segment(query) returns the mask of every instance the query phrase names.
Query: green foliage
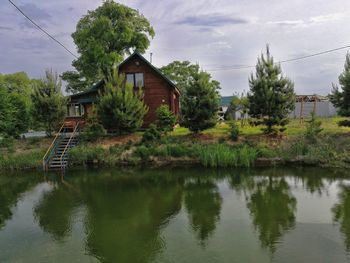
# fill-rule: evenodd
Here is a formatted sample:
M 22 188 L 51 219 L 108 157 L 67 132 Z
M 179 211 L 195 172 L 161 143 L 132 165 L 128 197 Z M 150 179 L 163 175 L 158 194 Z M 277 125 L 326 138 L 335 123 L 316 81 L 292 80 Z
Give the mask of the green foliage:
M 30 99 L 31 87 L 31 82 L 26 73 L 22 72 L 12 74 L 4 75 L 0 75 L 0 134 L 4 134 L 6 136 L 18 137 L 20 133 L 27 131 L 30 124 L 30 107 L 31 103 Z
M 138 90 L 134 90 L 132 86 L 125 81 L 125 76 L 123 75 L 118 76 L 117 70 L 113 70 L 113 71 L 106 80 L 104 89 L 97 102 L 97 116 L 106 130 L 116 132 L 117 134 L 130 133 L 136 130 L 142 126 L 143 119 L 148 110 L 147 106 L 143 103 L 143 91 L 140 87 Z
M 78 23 L 75 31 L 72 35 L 74 41 L 80 54 L 79 58 L 73 61 L 73 65 L 77 71 L 67 71 L 61 77 L 68 82 L 67 91 L 72 92 L 80 91 L 93 84 L 108 74 L 108 70 L 120 62 L 126 54 L 129 54 L 131 49 L 144 53 L 150 44 L 150 38 L 153 38 L 155 34 L 153 29 L 148 20 L 136 10 L 111 0 L 105 0 L 103 4 L 96 9 L 87 13 Z
M 217 121 L 217 113 L 219 105 L 219 96 L 218 94 L 219 84 L 216 80 L 211 80 L 211 75 L 205 72 L 200 72 L 194 76 L 188 87 L 183 93 L 181 99 L 181 122 L 184 127 L 189 128 L 190 131 L 197 133 L 210 127 L 214 127 Z
M 292 81 L 282 75 L 282 73 L 280 65 L 275 64 L 273 58 L 270 54 L 268 45 L 267 48 L 265 57 L 263 53 L 257 62 L 255 75 L 252 73 L 249 80 L 250 91 L 248 95 L 249 103 L 249 114 L 254 118 L 259 119 L 259 123 L 266 125 L 265 132 L 270 133 L 278 131 L 273 126 L 281 126 L 280 131 L 284 131 L 284 127 L 288 122 L 288 115 L 290 111 L 294 109 L 294 100 L 295 96 L 294 91 L 294 85 Z
M 161 133 L 159 129 L 158 129 L 156 125 L 152 124 L 151 124 L 147 130 L 143 133 L 142 142 L 147 143 L 149 142 L 153 142 L 160 139 L 161 137 Z
M 31 150 L 33 151 L 17 154 L 11 153 L 13 154 L 0 155 L 0 170 L 15 170 L 32 169 L 36 169 L 40 167 L 40 163 L 41 159 L 45 152 L 41 150 Z
M 350 55 L 349 52 L 346 56 L 346 60 L 344 65 L 344 69 L 342 73 L 340 74 L 338 78 L 340 86 L 340 90 L 337 85 L 333 84 L 331 85 L 333 86 L 332 91 L 330 95 L 330 99 L 331 101 L 335 106 L 338 110 L 338 114 L 342 116 L 349 117 L 350 115 Z
M 176 83 L 177 87 L 182 91 L 186 90 L 191 84 L 191 83 L 194 79 L 194 77 L 200 70 L 199 65 L 197 64 L 191 64 L 191 62 L 187 61 L 174 61 L 169 64 L 160 68 L 163 74 Z
M 350 127 L 350 120 L 342 120 L 338 122 L 338 125 L 342 127 Z
M 315 142 L 320 132 L 322 132 L 323 129 L 321 128 L 322 122 L 316 119 L 315 113 L 313 111 L 311 114 L 311 120 L 307 121 L 307 124 L 305 137 L 311 141 Z
M 33 116 L 36 121 L 41 122 L 45 125 L 46 132 L 48 136 L 51 136 L 52 132 L 56 129 L 63 119 L 66 113 L 66 106 L 67 102 L 63 95 L 62 96 L 61 87 L 62 85 L 58 75 L 51 70 L 46 70 L 44 78 L 40 81 L 36 82 L 32 96 L 33 109 Z
M 235 121 L 234 121 L 230 123 L 230 139 L 233 141 L 237 141 L 239 136 L 239 127 Z
M 103 127 L 99 122 L 96 115 L 95 110 L 94 108 L 92 113 L 87 120 L 86 124 L 80 137 L 81 137 L 82 140 L 88 142 L 94 142 L 106 135 L 106 131 Z
M 214 145 L 201 146 L 199 150 L 199 156 L 201 164 L 206 167 L 248 167 L 252 166 L 257 157 L 258 153 L 256 149 L 247 146 L 237 147 L 235 148 L 225 144 L 212 144 Z
M 82 144 L 75 147 L 74 147 L 68 152 L 68 156 L 69 164 L 81 165 L 85 165 L 89 162 L 96 161 L 100 162 L 104 160 L 105 156 L 105 150 L 101 147 L 103 146 L 90 146 Z
M 162 105 L 157 109 L 156 114 L 156 123 L 159 130 L 166 133 L 170 131 L 173 131 L 174 126 L 176 122 L 176 116 L 169 110 L 169 106 L 167 105 Z
M 238 109 L 238 108 L 240 104 L 240 99 L 237 95 L 233 95 L 231 99 L 230 103 L 227 110 L 225 114 L 225 119 L 228 120 L 234 120 L 235 118 L 235 114 Z

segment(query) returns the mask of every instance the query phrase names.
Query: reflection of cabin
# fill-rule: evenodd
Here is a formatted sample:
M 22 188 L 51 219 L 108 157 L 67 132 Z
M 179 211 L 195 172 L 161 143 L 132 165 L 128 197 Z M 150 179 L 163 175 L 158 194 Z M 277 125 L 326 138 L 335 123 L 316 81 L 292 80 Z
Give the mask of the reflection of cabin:
M 314 94 L 316 95 L 297 95 L 296 97 L 295 108 L 289 115 L 290 118 L 299 118 L 301 119 L 310 117 L 311 113 L 314 112 L 316 116 L 321 117 L 328 117 L 335 116 L 336 114 L 336 109 L 332 103 L 330 101 L 328 97 Z
M 163 104 L 168 105 L 170 110 L 177 116 L 179 113 L 179 98 L 180 94 L 178 89 L 173 82 L 166 77 L 140 54 L 135 52 L 121 63 L 118 68 L 119 72 L 125 74 L 127 82 L 132 84 L 135 88 L 141 86 L 144 91 L 144 103 L 148 106 L 149 110 L 144 119 L 143 127 L 147 127 L 148 125 L 156 120 L 156 110 Z M 92 106 L 97 100 L 100 90 L 103 88 L 104 82 L 100 81 L 88 90 L 80 93 L 76 94 L 70 96 L 70 103 L 68 106 L 68 118 L 78 118 L 86 119 L 92 112 Z

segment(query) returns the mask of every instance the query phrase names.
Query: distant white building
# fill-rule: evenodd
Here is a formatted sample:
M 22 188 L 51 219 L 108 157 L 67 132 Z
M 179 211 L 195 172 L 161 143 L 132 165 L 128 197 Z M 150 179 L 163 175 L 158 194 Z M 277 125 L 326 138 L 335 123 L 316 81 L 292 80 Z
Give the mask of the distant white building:
M 314 94 L 316 95 L 296 95 L 295 108 L 289 115 L 289 118 L 306 118 L 310 117 L 311 113 L 314 111 L 317 117 L 331 117 L 337 115 L 337 111 L 333 104 L 330 101 L 328 97 Z M 223 98 L 222 96 L 219 110 L 219 114 L 218 118 L 223 121 L 229 108 L 230 102 L 233 96 L 228 96 Z M 248 114 L 244 115 L 238 105 L 238 109 L 235 113 L 231 113 L 232 115 L 231 117 L 236 120 L 249 117 Z
M 297 95 L 296 97 L 295 108 L 289 115 L 290 118 L 305 118 L 310 117 L 311 113 L 314 112 L 317 117 L 329 117 L 336 116 L 337 114 L 336 108 L 334 106 L 330 101 L 328 97 L 317 95 Z

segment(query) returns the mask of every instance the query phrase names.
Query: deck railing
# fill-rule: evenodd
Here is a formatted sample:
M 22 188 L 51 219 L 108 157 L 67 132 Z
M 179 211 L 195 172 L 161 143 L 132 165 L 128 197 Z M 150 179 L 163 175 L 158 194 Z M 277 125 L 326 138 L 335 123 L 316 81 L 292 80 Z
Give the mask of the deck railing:
M 66 155 L 67 151 L 71 144 L 72 139 L 74 138 L 76 134 L 78 129 L 79 129 L 80 122 L 77 122 L 72 133 L 60 157 L 61 169 L 66 167 L 64 166 L 66 165 L 63 165 L 66 160 Z
M 45 154 L 43 158 L 42 159 L 42 163 L 44 171 L 47 171 L 48 167 L 48 163 L 50 159 L 52 151 L 54 150 L 57 145 L 58 142 L 60 138 L 65 127 L 65 123 L 63 123 L 63 124 L 60 128 L 51 144 Z

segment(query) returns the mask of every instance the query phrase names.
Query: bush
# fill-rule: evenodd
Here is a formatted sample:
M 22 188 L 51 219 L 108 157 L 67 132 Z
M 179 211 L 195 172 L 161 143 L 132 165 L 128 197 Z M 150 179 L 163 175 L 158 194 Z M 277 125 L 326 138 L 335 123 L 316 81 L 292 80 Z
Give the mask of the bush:
M 161 138 L 161 134 L 157 127 L 153 124 L 151 124 L 148 129 L 144 132 L 142 139 L 142 142 L 146 142 L 146 143 L 155 141 L 160 139 Z
M 93 117 L 88 120 L 87 124 L 84 128 L 83 132 L 81 133 L 80 137 L 82 141 L 90 142 L 94 142 L 98 140 L 100 138 L 106 135 L 106 131 L 101 124 L 97 121 L 96 117 Z
M 312 141 L 316 141 L 317 137 L 319 134 L 323 129 L 321 128 L 322 122 L 317 120 L 313 111 L 311 114 L 311 120 L 307 121 L 307 126 L 305 136 L 308 139 Z
M 80 146 L 73 147 L 68 153 L 68 159 L 70 163 L 76 164 L 80 164 L 82 165 L 92 161 L 96 160 L 100 162 L 105 160 L 105 153 L 104 149 L 100 146 L 98 147 L 82 145 L 78 145 Z
M 167 132 L 172 131 L 176 122 L 176 116 L 169 110 L 169 106 L 167 105 L 162 105 L 157 109 L 156 114 L 157 121 L 156 122 L 158 129 L 166 134 Z
M 239 136 L 239 128 L 236 122 L 234 122 L 234 121 L 230 123 L 230 139 L 233 141 L 237 141 Z
M 338 122 L 338 126 L 350 127 L 350 120 L 343 120 Z

